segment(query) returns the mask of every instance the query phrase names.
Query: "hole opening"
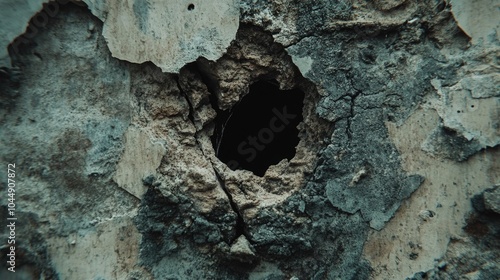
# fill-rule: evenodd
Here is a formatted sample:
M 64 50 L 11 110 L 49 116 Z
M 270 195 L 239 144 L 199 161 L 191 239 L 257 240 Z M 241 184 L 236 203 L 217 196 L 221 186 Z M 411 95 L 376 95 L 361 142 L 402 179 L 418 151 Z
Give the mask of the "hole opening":
M 290 160 L 295 156 L 296 147 L 300 140 L 298 136 L 299 131 L 297 126 L 303 119 L 302 112 L 305 93 L 298 89 L 286 90 L 280 90 L 278 84 L 274 79 L 270 81 L 259 81 L 251 85 L 248 94 L 229 110 L 220 112 L 215 120 L 216 127 L 212 140 L 217 157 L 233 170 L 242 169 L 251 171 L 258 176 L 263 176 L 269 166 L 276 164 L 285 158 Z

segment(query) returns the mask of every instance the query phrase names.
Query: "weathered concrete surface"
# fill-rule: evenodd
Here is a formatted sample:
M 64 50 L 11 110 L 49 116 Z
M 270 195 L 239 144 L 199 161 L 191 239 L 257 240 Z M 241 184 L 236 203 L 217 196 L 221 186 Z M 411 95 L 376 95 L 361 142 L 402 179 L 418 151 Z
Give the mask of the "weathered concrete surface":
M 85 0 L 93 14 L 104 22 L 103 35 L 113 56 L 120 59 L 136 63 L 141 63 L 151 61 L 165 72 L 177 72 L 186 64 L 194 61 L 200 57 L 204 57 L 210 60 L 215 60 L 222 56 L 226 49 L 234 38 L 238 27 L 239 17 L 238 0 L 224 0 L 215 2 L 205 1 L 149 0 L 145 1 L 127 0 Z
M 494 0 L 479 0 L 475 1 L 459 0 L 451 0 L 450 3 L 452 7 L 452 11 L 458 25 L 467 35 L 471 37 L 473 43 L 481 43 L 487 45 L 494 44 L 499 41 L 500 37 L 499 31 L 500 29 L 500 23 L 497 18 L 500 18 L 500 4 Z
M 131 121 L 130 73 L 120 61 L 113 59 L 107 50 L 104 40 L 99 34 L 92 33 L 88 36 L 73 36 L 73 34 L 87 34 L 89 25 L 100 25 L 99 21 L 87 12 L 86 8 L 65 6 L 33 39 L 36 44 L 35 49 L 20 44 L 21 53 L 12 58 L 23 67 L 20 80 L 12 91 L 16 95 L 6 95 L 2 86 L 0 121 L 2 125 L 0 136 L 2 164 L 16 162 L 17 182 L 16 201 L 19 223 L 17 246 L 19 255 L 25 250 L 24 258 L 19 259 L 20 270 L 24 271 L 23 265 L 32 263 L 34 274 L 31 279 L 57 279 L 72 278 L 70 270 L 86 275 L 108 274 L 113 268 L 94 269 L 86 265 L 68 268 L 67 263 L 82 263 L 77 260 L 91 259 L 94 253 L 100 253 L 105 260 L 105 246 L 79 246 L 100 238 L 89 233 L 96 229 L 96 225 L 123 216 L 133 216 L 139 200 L 117 186 L 112 180 L 118 161 L 123 150 L 123 136 Z M 69 237 L 80 236 L 88 242 L 73 246 Z M 118 242 L 118 235 L 112 235 L 105 237 Z M 131 236 L 130 245 L 138 241 L 138 236 Z M 105 230 L 115 232 L 119 229 L 111 226 Z M 6 174 L 1 174 L 2 181 L 6 182 Z M 63 50 L 53 45 L 67 46 Z M 59 24 L 67 28 L 56 28 Z M 37 240 L 29 236 L 40 236 Z M 44 264 L 37 261 L 47 259 Z M 4 184 L 1 191 L 7 191 Z M 109 224 L 119 225 L 118 221 Z
M 437 1 L 338 1 L 244 1 L 222 10 L 205 3 L 175 2 L 178 13 L 169 18 L 161 1 L 87 2 L 92 11 L 74 4 L 60 5 L 60 11 L 31 37 L 20 41 L 11 58 L 19 73 L 4 69 L 0 74 L 0 157 L 3 164 L 15 162 L 19 178 L 16 197 L 18 203 L 20 274 L 30 279 L 403 279 L 407 277 L 439 279 L 498 279 L 498 191 L 499 180 L 498 121 L 498 41 L 470 40 L 458 27 L 449 3 Z M 271 166 L 261 178 L 246 170 L 231 170 L 217 158 L 212 139 L 221 133 L 216 118 L 228 113 L 249 91 L 250 84 L 262 80 L 275 80 L 281 89 L 300 88 L 304 93 L 303 122 L 298 125 L 300 139 L 294 157 Z M 202 48 L 169 48 L 187 38 Z M 206 24 L 222 25 L 214 38 L 206 38 Z M 239 8 L 241 19 L 212 17 Z M 163 28 L 176 19 L 174 27 L 185 28 L 169 34 Z M 6 193 L 6 174 L 0 172 L 1 192 Z M 160 60 L 187 52 L 186 60 Z M 7 202 L 2 200 L 0 218 L 5 220 Z M 182 16 L 199 12 L 199 22 Z M 6 240 L 8 232 L 0 231 L 0 239 Z M 231 35 L 234 19 L 239 26 Z M 205 53 L 205 59 L 190 55 Z M 0 247 L 4 259 L 7 247 Z
M 140 199 L 147 190 L 143 185 L 143 180 L 149 176 L 153 176 L 156 174 L 156 170 L 160 165 L 161 160 L 165 152 L 165 147 L 160 143 L 152 143 L 151 137 L 145 132 L 130 125 L 124 136 L 124 152 L 117 166 L 116 172 L 114 177 L 114 181 L 128 192 Z
M 500 189 L 497 185 L 496 187 L 490 190 L 485 191 L 483 194 L 484 199 L 485 209 L 493 212 L 497 214 L 500 214 Z
M 364 253 L 375 269 L 376 279 L 400 279 L 410 276 L 418 271 L 426 271 L 434 267 L 436 260 L 443 258 L 452 239 L 462 238 L 466 235 L 463 231 L 468 213 L 472 211 L 470 200 L 474 195 L 500 180 L 500 173 L 498 173 L 498 149 L 485 151 L 473 156 L 466 162 L 458 162 L 451 160 L 442 159 L 438 161 L 419 147 L 432 132 L 439 116 L 434 109 L 418 109 L 402 126 L 398 127 L 392 123 L 388 123 L 389 134 L 400 152 L 403 160 L 404 169 L 411 173 L 420 174 L 426 178 L 421 187 L 403 204 L 394 217 L 383 230 L 371 233 L 365 246 Z M 423 211 L 432 211 L 433 216 L 425 220 L 419 214 Z
M 451 236 L 446 253 L 442 258 L 435 259 L 434 266 L 430 269 L 417 273 L 409 279 L 413 280 L 422 279 L 498 279 L 500 276 L 500 267 L 498 264 L 499 252 L 498 254 L 500 240 L 497 233 L 500 228 L 500 215 L 489 208 L 488 202 L 491 198 L 491 194 L 498 192 L 498 185 L 476 193 L 470 200 L 473 209 L 466 213 L 465 226 L 463 222 L 458 224 L 464 225 L 462 234 Z
M 49 253 L 51 257 L 54 268 L 58 273 L 59 279 L 125 279 L 134 277 L 137 279 L 152 279 L 150 275 L 138 265 L 140 235 L 130 217 L 113 217 L 107 221 L 103 221 L 95 225 L 94 228 L 71 233 L 67 236 L 57 236 L 48 240 Z M 81 265 L 83 261 L 87 265 Z M 97 267 L 101 269 L 94 269 Z
M 152 62 L 166 72 L 178 72 L 182 66 L 199 58 L 204 57 L 211 60 L 220 58 L 235 36 L 239 22 L 238 0 L 226 0 L 215 3 L 204 1 L 166 1 L 156 0 L 140 1 L 130 0 L 120 1 L 109 0 L 103 1 L 86 0 L 73 2 L 83 6 L 84 1 L 92 12 L 105 23 L 102 33 L 113 56 L 120 59 L 136 63 Z M 37 12 L 42 11 L 34 18 L 29 31 L 21 38 L 22 42 L 33 38 L 46 24 L 49 18 L 53 18 L 69 0 L 59 0 L 51 2 L 47 0 L 34 0 L 12 1 L 8 0 L 0 2 L 0 22 L 3 26 L 0 35 L 0 67 L 11 67 L 7 47 L 18 36 L 24 33 L 30 20 Z M 13 43 L 14 53 L 18 51 L 17 44 Z
M 440 116 L 443 120 L 443 126 L 458 133 L 468 141 L 478 141 L 480 148 L 493 147 L 500 144 L 500 117 L 500 98 L 500 74 L 491 74 L 482 76 L 470 77 L 466 77 L 456 84 L 450 87 L 441 87 L 438 81 L 433 81 L 440 99 L 430 101 Z M 484 121 L 490 119 L 491 116 L 491 121 Z
M 7 47 L 15 38 L 24 33 L 32 16 L 42 9 L 42 4 L 46 1 L 40 0 L 27 0 L 23 1 L 15 0 L 6 0 L 0 2 L 0 24 L 2 28 L 0 39 L 0 67 L 10 67 L 11 63 Z

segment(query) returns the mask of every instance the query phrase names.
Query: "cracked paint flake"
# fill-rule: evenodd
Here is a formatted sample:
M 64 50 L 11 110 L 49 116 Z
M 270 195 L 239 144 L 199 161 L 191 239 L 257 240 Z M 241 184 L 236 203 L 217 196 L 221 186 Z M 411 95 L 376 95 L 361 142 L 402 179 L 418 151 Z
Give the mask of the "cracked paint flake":
M 200 1 L 149 0 L 145 1 L 127 0 L 83 0 L 88 6 L 92 13 L 104 22 L 103 35 L 113 56 L 119 59 L 137 63 L 152 62 L 166 72 L 178 72 L 183 65 L 194 61 L 200 57 L 204 57 L 210 60 L 215 60 L 221 57 L 235 36 L 239 23 L 239 0 L 226 0 L 215 3 Z M 48 20 L 58 14 L 61 5 L 68 4 L 68 0 L 53 1 L 48 5 L 41 5 L 50 1 L 39 0 L 35 1 L 1 1 L 0 6 L 0 22 L 3 26 L 0 38 L 0 66 L 11 67 L 7 46 L 18 36 L 25 32 L 30 20 L 36 13 L 40 11 L 39 17 L 33 21 L 34 25 L 25 37 L 23 42 L 37 34 L 42 27 L 46 25 Z M 75 4 L 84 5 L 75 0 Z M 193 5 L 193 9 L 188 8 Z
M 223 0 L 215 3 L 204 1 L 149 0 L 145 1 L 131 0 L 85 0 L 93 14 L 100 18 L 104 23 L 103 35 L 113 56 L 120 59 L 136 63 L 152 62 L 166 72 L 178 72 L 182 66 L 194 61 L 200 57 L 204 57 L 210 60 L 215 60 L 222 56 L 235 36 L 239 23 L 239 15 L 238 0 Z
M 475 140 L 479 142 L 482 147 L 493 147 L 500 144 L 500 130 L 497 129 L 500 127 L 500 97 L 495 97 L 498 93 L 494 89 L 499 87 L 492 85 L 481 85 L 480 83 L 485 79 L 489 79 L 493 80 L 492 76 L 486 76 L 482 78 L 472 77 L 467 77 L 461 80 L 461 83 L 448 87 L 442 86 L 439 80 L 433 80 L 432 83 L 438 93 L 439 98 L 431 101 L 432 107 L 436 109 L 443 121 L 444 126 L 457 132 L 470 141 Z M 475 98 L 472 96 L 486 96 L 489 98 Z

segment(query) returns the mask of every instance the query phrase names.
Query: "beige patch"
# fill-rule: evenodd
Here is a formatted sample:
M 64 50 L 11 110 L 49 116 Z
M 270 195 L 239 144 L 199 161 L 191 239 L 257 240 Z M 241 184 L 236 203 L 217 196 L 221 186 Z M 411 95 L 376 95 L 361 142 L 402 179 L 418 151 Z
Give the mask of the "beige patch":
M 457 162 L 434 157 L 422 151 L 420 147 L 422 143 L 439 122 L 439 117 L 434 109 L 419 109 L 407 120 L 405 124 L 399 127 L 392 123 L 386 123 L 392 141 L 400 152 L 404 169 L 411 174 L 419 174 L 425 177 L 424 183 L 408 200 L 403 203 L 391 221 L 380 231 L 371 230 L 364 248 L 364 257 L 368 259 L 374 269 L 373 279 L 403 279 L 419 271 L 425 271 L 434 267 L 434 260 L 442 257 L 446 252 L 450 238 L 463 235 L 463 227 L 468 213 L 472 210 L 470 200 L 472 196 L 500 181 L 500 174 L 490 171 L 497 163 L 495 153 L 487 151 L 474 155 L 465 162 Z M 436 214 L 426 219 L 420 218 L 425 211 L 432 211 Z
M 138 259 L 140 235 L 132 221 L 129 217 L 120 217 L 98 224 L 95 228 L 84 233 L 80 232 L 71 234 L 66 237 L 55 237 L 47 239 L 49 252 L 53 264 L 61 279 L 128 279 L 129 273 L 140 274 L 147 279 L 147 273 L 143 271 L 136 264 Z
M 124 138 L 125 150 L 118 164 L 114 179 L 117 184 L 131 194 L 141 199 L 146 190 L 141 180 L 147 176 L 157 173 L 156 170 L 159 166 L 162 158 L 165 153 L 165 148 L 159 143 L 152 143 L 151 139 L 146 132 L 132 126 L 126 131 Z
M 433 80 L 432 83 L 436 89 L 440 97 L 437 99 L 431 99 L 431 106 L 436 109 L 445 126 L 456 131 L 469 140 L 475 139 L 484 146 L 492 147 L 500 143 L 500 108 L 500 97 L 480 98 L 472 98 L 473 93 L 477 95 L 476 90 L 465 90 L 461 82 L 451 87 L 441 87 L 439 80 Z M 488 96 L 494 96 L 495 93 L 481 92 Z M 495 90 L 492 87 L 491 91 Z
M 177 72 L 186 64 L 194 61 L 200 57 L 204 57 L 210 60 L 216 60 L 222 56 L 231 42 L 235 37 L 239 23 L 239 9 L 237 0 L 225 0 L 219 1 L 215 4 L 210 1 L 144 0 L 85 0 L 93 14 L 100 18 L 104 23 L 103 35 L 106 39 L 109 48 L 114 57 L 135 63 L 140 63 L 151 61 L 165 72 Z
M 473 1 L 467 0 L 452 0 L 451 2 L 452 12 L 460 28 L 471 37 L 473 42 L 478 43 L 481 39 L 487 44 L 490 40 L 486 38 L 489 36 L 495 36 L 496 40 L 499 40 L 500 28 L 500 21 L 498 20 L 500 17 L 500 3 L 496 0 L 477 0 Z

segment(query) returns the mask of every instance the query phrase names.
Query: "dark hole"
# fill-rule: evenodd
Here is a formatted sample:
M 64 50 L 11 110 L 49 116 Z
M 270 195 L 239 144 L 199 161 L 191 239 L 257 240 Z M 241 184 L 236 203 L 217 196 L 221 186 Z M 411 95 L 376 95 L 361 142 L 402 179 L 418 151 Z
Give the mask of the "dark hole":
M 225 163 L 232 169 L 243 169 L 251 171 L 256 175 L 263 176 L 265 172 L 270 166 L 278 163 L 285 158 L 289 160 L 295 156 L 295 148 L 299 141 L 297 125 L 303 120 L 302 113 L 304 94 L 300 89 L 280 90 L 277 81 L 260 81 L 251 85 L 249 93 L 237 104 L 230 110 L 219 113 L 216 119 L 216 128 L 212 140 L 218 158 Z
M 195 6 L 194 4 L 190 4 L 189 3 L 188 8 L 189 11 L 194 10 Z
M 432 211 L 429 211 L 429 217 L 431 217 L 431 218 L 435 216 L 436 213 Z

